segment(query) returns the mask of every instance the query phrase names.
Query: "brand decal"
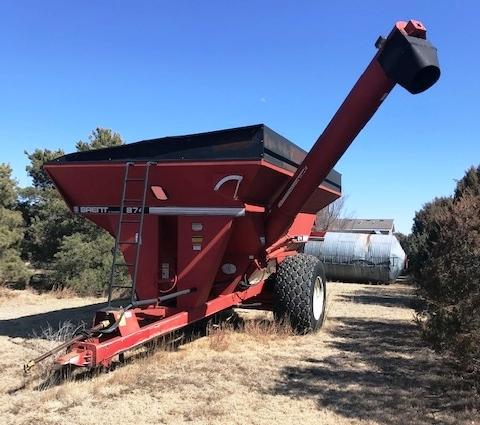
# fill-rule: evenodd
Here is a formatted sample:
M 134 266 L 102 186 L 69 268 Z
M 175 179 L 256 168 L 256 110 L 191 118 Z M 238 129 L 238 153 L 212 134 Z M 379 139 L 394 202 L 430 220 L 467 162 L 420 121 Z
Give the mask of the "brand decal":
M 109 208 L 107 207 L 103 207 L 99 206 L 101 207 L 80 207 L 80 213 L 82 213 L 89 214 L 87 213 L 99 214 L 108 213 Z
M 78 214 L 99 214 L 120 213 L 120 207 L 105 206 L 73 206 L 73 212 Z M 123 207 L 123 213 L 130 214 L 142 214 L 142 207 L 129 207 Z M 149 213 L 149 208 L 145 206 L 145 213 Z

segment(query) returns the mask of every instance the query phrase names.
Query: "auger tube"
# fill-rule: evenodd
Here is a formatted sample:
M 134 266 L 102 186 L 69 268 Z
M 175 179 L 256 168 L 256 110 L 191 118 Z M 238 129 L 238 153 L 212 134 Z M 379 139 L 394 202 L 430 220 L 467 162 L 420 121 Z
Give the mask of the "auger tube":
M 426 29 L 420 22 L 412 20 L 407 22 L 398 22 L 386 39 L 380 37 L 376 44 L 378 51 L 347 97 L 286 186 L 272 205 L 267 218 L 267 245 L 273 244 L 287 232 L 294 219 L 313 192 L 324 180 L 361 130 L 368 122 L 393 88 L 397 83 L 413 94 L 425 91 L 438 80 L 440 73 L 436 50 L 426 38 Z

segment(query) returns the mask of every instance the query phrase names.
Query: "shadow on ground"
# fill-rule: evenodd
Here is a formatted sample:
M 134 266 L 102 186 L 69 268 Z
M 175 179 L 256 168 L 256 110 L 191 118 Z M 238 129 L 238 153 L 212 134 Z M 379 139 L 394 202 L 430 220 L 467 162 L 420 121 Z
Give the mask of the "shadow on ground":
M 372 420 L 385 424 L 409 424 L 460 423 L 463 411 L 474 408 L 471 387 L 454 375 L 451 366 L 423 345 L 414 323 L 408 321 L 372 320 L 361 318 L 343 318 L 333 322 L 329 333 L 332 338 L 328 344 L 340 354 L 324 357 L 304 357 L 302 366 L 286 367 L 281 371 L 280 378 L 269 392 L 296 398 L 315 399 L 319 409 L 327 408 L 349 418 Z M 395 300 L 389 296 L 359 293 L 361 302 L 385 305 L 409 305 L 404 295 Z
M 55 328 L 61 323 L 69 321 L 76 325 L 83 322 L 88 324 L 92 323 L 95 312 L 108 304 L 105 303 L 99 303 L 91 305 L 58 310 L 16 318 L 14 319 L 0 320 L 0 335 L 12 337 L 32 338 L 36 335 L 41 335 L 42 331 L 50 325 Z
M 350 301 L 356 303 L 371 305 L 377 305 L 390 307 L 411 308 L 415 308 L 416 304 L 419 304 L 409 296 L 397 293 L 385 294 L 376 294 L 373 292 L 360 292 L 353 295 L 344 295 L 339 297 L 340 301 L 348 302 Z

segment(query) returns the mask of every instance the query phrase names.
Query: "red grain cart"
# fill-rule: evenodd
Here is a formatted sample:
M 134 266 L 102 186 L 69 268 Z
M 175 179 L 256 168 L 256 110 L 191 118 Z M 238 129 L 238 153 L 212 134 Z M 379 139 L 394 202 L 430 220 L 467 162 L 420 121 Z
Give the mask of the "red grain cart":
M 97 312 L 92 330 L 59 347 L 68 351 L 58 359 L 57 363 L 88 367 L 107 364 L 127 350 L 234 306 L 252 306 L 273 311 L 278 319 L 286 316 L 296 331 L 302 333 L 317 330 L 323 322 L 325 311 L 326 282 L 322 263 L 318 258 L 302 253 L 303 245 L 311 235 L 316 212 L 341 196 L 341 178 L 333 167 L 397 82 L 412 93 L 419 93 L 434 85 L 440 74 L 435 48 L 426 39 L 426 30 L 419 21 L 397 22 L 388 38 L 376 41 L 377 53 L 331 121 L 308 154 L 286 139 L 263 125 L 259 125 L 192 135 L 151 140 L 110 148 L 66 155 L 46 164 L 45 169 L 73 212 L 81 215 L 105 229 L 116 238 L 109 293 L 108 307 Z M 117 269 L 126 266 L 131 277 L 132 286 L 122 287 L 116 283 Z M 50 352 L 26 364 L 27 369 L 54 352 Z M 115 293 L 129 293 L 126 299 L 115 299 Z

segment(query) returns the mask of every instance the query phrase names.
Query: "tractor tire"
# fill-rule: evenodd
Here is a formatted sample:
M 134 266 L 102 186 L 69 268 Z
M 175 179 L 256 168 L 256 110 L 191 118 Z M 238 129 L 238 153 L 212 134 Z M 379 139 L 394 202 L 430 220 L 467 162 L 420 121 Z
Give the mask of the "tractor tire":
M 277 321 L 288 321 L 294 331 L 300 334 L 306 334 L 320 329 L 324 321 L 326 306 L 326 281 L 323 263 L 315 256 L 303 254 L 298 254 L 287 258 L 278 266 L 276 274 L 273 280 L 274 306 L 274 315 Z

